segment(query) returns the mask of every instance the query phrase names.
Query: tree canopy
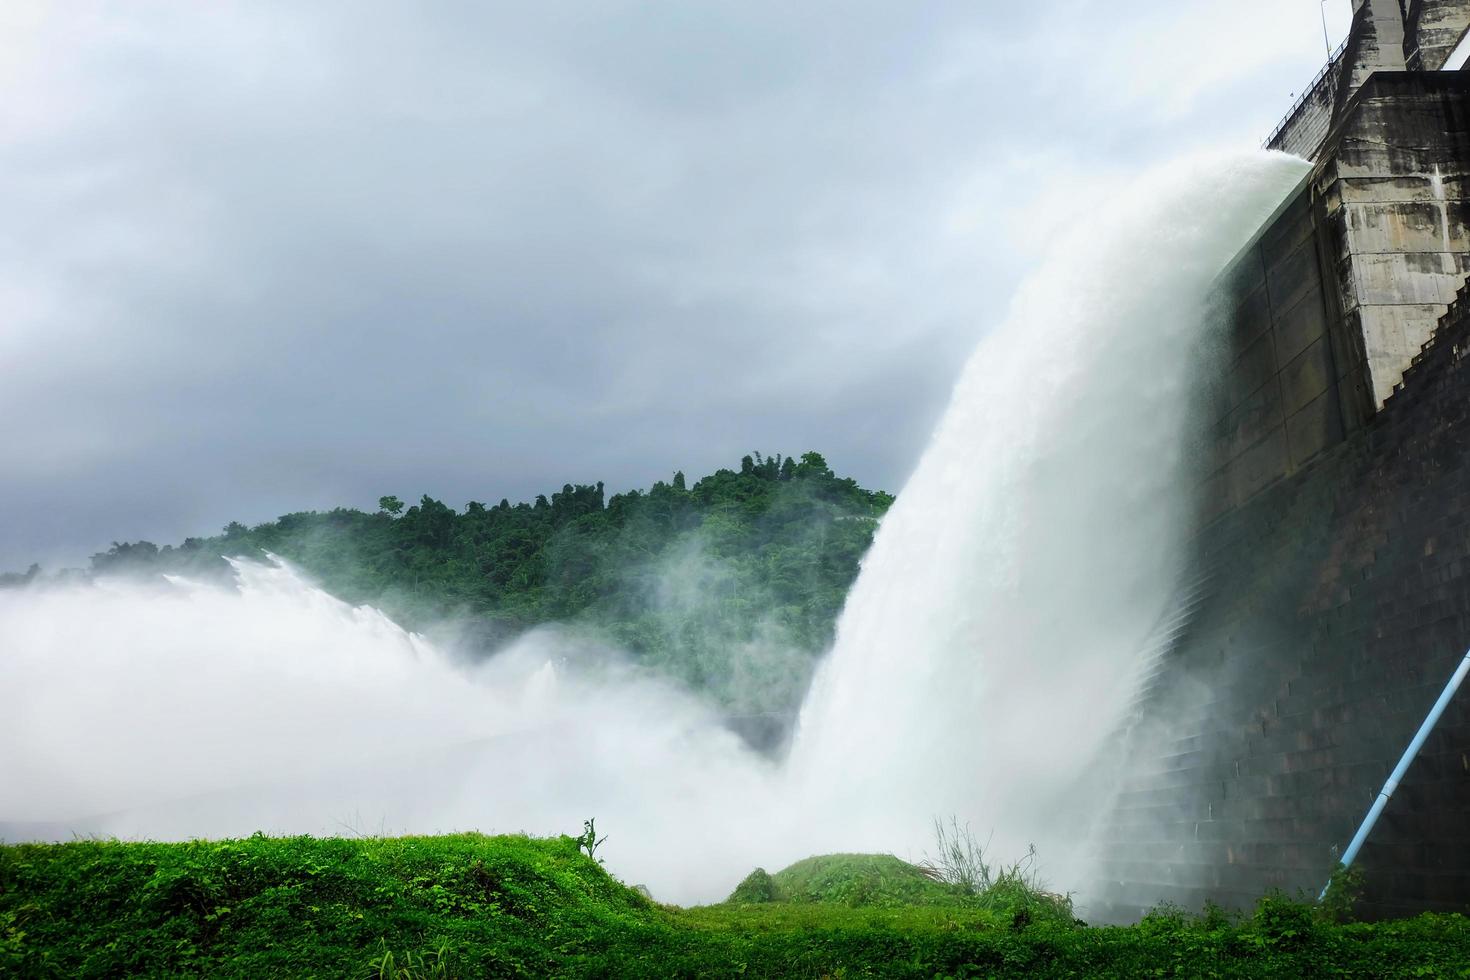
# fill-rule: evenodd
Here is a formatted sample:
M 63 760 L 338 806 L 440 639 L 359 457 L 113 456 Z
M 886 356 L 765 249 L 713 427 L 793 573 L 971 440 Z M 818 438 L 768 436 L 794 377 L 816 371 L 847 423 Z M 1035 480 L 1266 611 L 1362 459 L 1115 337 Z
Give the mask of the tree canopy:
M 789 711 L 799 700 L 816 657 L 830 644 L 834 623 L 879 519 L 894 499 L 834 474 L 821 454 L 809 452 L 798 458 L 753 454 L 742 459 L 739 470 L 721 469 L 689 486 L 682 471 L 648 489 L 606 496 L 603 484 L 569 484 L 530 503 L 472 501 L 458 511 L 427 495 L 407 508 L 395 495 L 384 495 L 375 513 L 349 509 L 288 514 L 251 528 L 232 521 L 220 535 L 160 548 L 147 541 L 117 542 L 91 559 L 92 574 L 151 571 L 201 575 L 226 571 L 222 556 L 260 557 L 266 551 L 289 559 L 346 602 L 377 604 L 402 624 L 419 630 L 449 620 L 462 624 L 476 649 L 489 650 L 532 625 L 562 622 L 628 650 L 641 664 L 705 692 L 736 712 Z

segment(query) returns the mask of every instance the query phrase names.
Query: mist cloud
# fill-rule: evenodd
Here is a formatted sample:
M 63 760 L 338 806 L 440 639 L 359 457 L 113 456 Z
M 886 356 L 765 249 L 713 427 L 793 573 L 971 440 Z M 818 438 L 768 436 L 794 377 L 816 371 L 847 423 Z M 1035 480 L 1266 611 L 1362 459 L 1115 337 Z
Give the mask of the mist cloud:
M 239 586 L 117 579 L 0 592 L 0 630 L 9 640 L 0 709 L 0 743 L 25 748 L 0 757 L 0 840 L 69 839 L 78 834 L 160 839 L 300 833 L 576 833 L 589 816 L 610 836 L 609 866 L 670 902 L 720 899 L 760 859 L 792 860 L 815 843 L 820 823 L 801 820 L 795 803 L 781 804 L 779 773 L 696 701 L 664 685 L 619 670 L 604 657 L 588 672 L 571 637 L 549 630 L 528 632 L 491 662 L 469 669 L 368 607 L 351 608 L 306 583 L 288 565 L 238 563 Z

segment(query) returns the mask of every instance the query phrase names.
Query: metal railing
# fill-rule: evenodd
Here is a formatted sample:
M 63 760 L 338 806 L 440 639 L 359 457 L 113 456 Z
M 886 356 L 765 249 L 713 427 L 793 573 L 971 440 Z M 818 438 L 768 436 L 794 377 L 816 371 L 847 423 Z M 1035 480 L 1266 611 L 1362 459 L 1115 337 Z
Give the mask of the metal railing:
M 1324 85 L 1330 82 L 1334 84 L 1339 76 L 1338 70 L 1350 37 L 1343 40 L 1331 55 L 1328 61 L 1318 73 L 1263 143 L 1262 147 L 1269 148 L 1291 124 L 1303 108 Z

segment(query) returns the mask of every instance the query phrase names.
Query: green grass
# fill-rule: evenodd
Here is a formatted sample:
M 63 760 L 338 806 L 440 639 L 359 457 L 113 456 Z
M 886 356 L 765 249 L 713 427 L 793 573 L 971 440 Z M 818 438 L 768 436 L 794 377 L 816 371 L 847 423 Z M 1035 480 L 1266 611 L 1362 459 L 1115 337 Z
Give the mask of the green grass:
M 1270 898 L 1246 919 L 1161 913 L 1129 928 L 1090 928 L 1058 915 L 1017 914 L 1047 896 L 1007 896 L 1004 901 L 961 894 L 894 858 L 844 854 L 806 860 L 767 878 L 774 896 L 692 909 L 660 906 L 616 881 L 568 839 L 468 836 L 366 839 L 265 838 L 180 844 L 141 844 L 98 841 L 0 847 L 0 975 L 23 977 L 209 976 L 213 977 L 748 976 L 795 977 L 916 976 L 1470 976 L 1470 919 L 1432 914 L 1392 923 L 1338 925 L 1308 907 Z
M 962 894 L 952 886 L 936 880 L 917 867 L 890 855 L 835 854 L 811 857 L 798 862 L 772 876 L 773 900 L 800 903 L 820 903 L 846 905 L 856 907 L 887 907 L 955 904 L 963 899 Z M 742 897 L 736 894 L 731 899 L 738 901 Z

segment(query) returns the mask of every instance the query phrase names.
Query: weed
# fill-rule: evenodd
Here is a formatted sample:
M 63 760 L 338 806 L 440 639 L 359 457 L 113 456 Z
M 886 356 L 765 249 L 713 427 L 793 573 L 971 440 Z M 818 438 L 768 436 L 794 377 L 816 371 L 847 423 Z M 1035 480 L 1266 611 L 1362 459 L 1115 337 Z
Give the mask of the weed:
M 773 879 L 763 868 L 756 868 L 753 872 L 740 882 L 727 901 L 738 903 L 768 903 L 780 900 L 780 892 Z
M 387 950 L 369 965 L 368 980 L 448 980 L 452 975 L 449 968 L 450 954 L 448 945 L 441 945 L 434 950 L 422 954 L 406 953 L 401 963 L 391 951 Z
M 972 899 L 976 906 L 1010 915 L 1015 928 L 1020 929 L 1034 920 L 1062 921 L 1072 919 L 1072 903 L 1069 895 L 1060 895 L 1048 892 L 1039 876 L 1037 851 L 1034 844 L 1029 846 L 1025 855 L 1011 864 L 997 869 L 986 857 L 987 846 L 979 843 L 968 825 L 961 827 L 954 816 L 947 825 L 940 819 L 933 820 L 937 855 L 926 855 L 919 867 L 934 880 L 944 882 Z
M 976 840 L 968 824 L 961 828 L 956 817 L 951 816 L 948 828 L 940 818 L 934 818 L 933 826 L 937 853 L 932 857 L 926 853 L 918 867 L 935 880 L 954 886 L 967 894 L 977 894 L 990 888 L 992 884 L 991 868 L 985 857 L 986 846 Z
M 1325 919 L 1335 922 L 1346 922 L 1351 920 L 1353 907 L 1361 896 L 1365 885 L 1364 873 L 1360 866 L 1345 867 L 1339 862 L 1334 868 L 1331 877 L 1319 904 L 1319 911 Z
M 601 859 L 596 857 L 596 850 L 606 840 L 606 836 L 599 838 L 596 833 L 595 826 L 595 818 L 584 821 L 584 833 L 575 839 L 580 849 L 585 850 L 588 857 L 602 863 Z

